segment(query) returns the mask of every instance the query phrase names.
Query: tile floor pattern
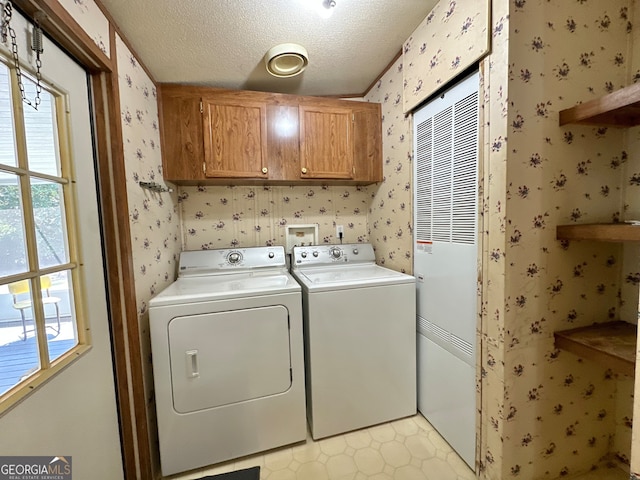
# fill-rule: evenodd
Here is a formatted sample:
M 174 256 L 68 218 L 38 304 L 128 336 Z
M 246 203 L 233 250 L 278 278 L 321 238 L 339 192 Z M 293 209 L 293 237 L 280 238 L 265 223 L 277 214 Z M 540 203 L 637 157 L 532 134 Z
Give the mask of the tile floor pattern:
M 219 474 L 256 466 L 261 466 L 261 480 L 474 480 L 476 476 L 421 414 L 412 417 L 317 441 L 307 438 L 306 442 L 219 464 L 215 466 L 169 477 L 173 480 L 193 480 L 209 475 Z M 609 468 L 605 464 L 595 471 L 577 476 L 565 477 L 566 480 L 627 480 L 630 474 L 619 468 Z
M 630 475 L 628 469 L 626 471 L 619 467 L 605 464 L 599 467 L 598 469 L 591 472 L 573 477 L 565 477 L 565 480 L 628 480 Z
M 193 471 L 188 474 L 172 477 L 176 480 L 190 480 L 258 465 L 262 468 L 260 480 L 473 480 L 476 476 L 424 418 L 419 415 L 318 441 L 308 438 L 306 442 L 233 461 L 223 463 L 211 468 Z

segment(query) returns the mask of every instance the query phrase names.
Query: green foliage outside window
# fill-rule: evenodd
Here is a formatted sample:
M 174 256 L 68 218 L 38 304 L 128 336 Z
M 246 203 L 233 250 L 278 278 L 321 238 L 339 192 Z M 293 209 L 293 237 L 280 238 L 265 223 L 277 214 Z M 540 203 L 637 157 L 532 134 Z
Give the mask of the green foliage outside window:
M 41 263 L 48 265 L 63 263 L 58 254 L 65 251 L 64 238 L 59 218 L 61 197 L 58 185 L 48 183 L 32 185 L 32 199 L 37 241 Z M 21 205 L 20 190 L 17 185 L 0 185 L 0 271 L 8 272 L 15 271 L 17 267 L 25 267 L 24 249 L 23 222 L 21 214 Z M 16 265 L 17 261 L 22 265 Z
M 37 184 L 32 186 L 32 200 L 34 208 L 41 208 L 58 207 L 60 203 L 59 192 L 58 187 L 53 184 Z M 20 207 L 20 191 L 18 185 L 0 185 L 0 210 L 12 209 Z

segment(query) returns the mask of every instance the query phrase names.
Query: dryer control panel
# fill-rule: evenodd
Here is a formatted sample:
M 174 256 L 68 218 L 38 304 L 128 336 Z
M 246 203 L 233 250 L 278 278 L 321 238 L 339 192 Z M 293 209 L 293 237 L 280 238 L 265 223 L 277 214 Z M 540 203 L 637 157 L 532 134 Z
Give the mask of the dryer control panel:
M 261 247 L 219 249 L 196 251 L 185 251 L 180 254 L 179 276 L 188 276 L 221 274 L 242 271 L 254 271 L 263 268 L 270 268 L 277 267 L 286 268 L 286 261 L 284 247 L 279 246 Z
M 293 269 L 302 266 L 316 266 L 336 264 L 341 264 L 368 263 L 375 262 L 375 254 L 371 244 L 342 244 L 340 245 L 320 245 L 304 247 L 295 247 L 292 249 L 293 263 Z

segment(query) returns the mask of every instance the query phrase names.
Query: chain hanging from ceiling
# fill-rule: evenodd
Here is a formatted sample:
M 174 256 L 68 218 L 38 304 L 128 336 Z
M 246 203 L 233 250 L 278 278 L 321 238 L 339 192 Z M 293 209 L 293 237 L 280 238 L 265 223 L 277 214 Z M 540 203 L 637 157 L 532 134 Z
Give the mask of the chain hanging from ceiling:
M 0 26 L 0 36 L 3 43 L 7 44 L 7 38 L 10 37 L 11 41 L 11 50 L 19 88 L 23 102 L 37 110 L 41 102 L 41 93 L 42 89 L 41 82 L 41 67 L 42 65 L 41 56 L 43 52 L 43 33 L 38 19 L 44 14 L 41 12 L 37 12 L 34 17 L 34 21 L 32 33 L 31 50 L 35 52 L 35 57 L 36 71 L 35 78 L 36 94 L 33 101 L 26 96 L 24 87 L 23 76 L 18 54 L 18 48 L 15 31 L 11 25 L 13 8 L 10 0 L 7 0 L 2 7 L 2 20 Z

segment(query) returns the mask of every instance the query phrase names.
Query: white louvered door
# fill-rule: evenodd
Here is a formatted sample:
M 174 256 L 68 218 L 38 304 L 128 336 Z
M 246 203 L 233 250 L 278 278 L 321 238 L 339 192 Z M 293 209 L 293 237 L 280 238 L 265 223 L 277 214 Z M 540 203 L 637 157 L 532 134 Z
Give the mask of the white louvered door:
M 418 383 L 418 408 L 470 466 L 474 464 L 475 450 L 475 356 L 477 311 L 478 135 L 478 76 L 477 71 L 414 113 L 414 271 L 417 281 Z
M 464 361 L 473 362 L 473 349 L 475 341 L 477 258 L 477 194 L 478 108 L 477 74 L 467 79 L 446 94 L 428 104 L 414 115 L 415 169 L 415 242 L 414 271 L 419 280 L 418 316 L 445 331 L 445 335 L 457 337 L 446 339 L 462 348 L 463 352 L 451 352 L 469 357 Z

